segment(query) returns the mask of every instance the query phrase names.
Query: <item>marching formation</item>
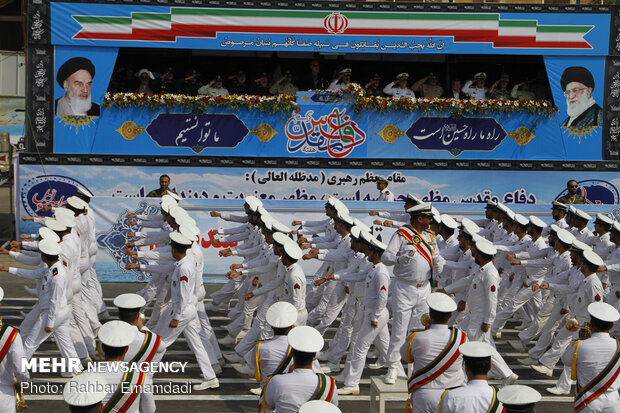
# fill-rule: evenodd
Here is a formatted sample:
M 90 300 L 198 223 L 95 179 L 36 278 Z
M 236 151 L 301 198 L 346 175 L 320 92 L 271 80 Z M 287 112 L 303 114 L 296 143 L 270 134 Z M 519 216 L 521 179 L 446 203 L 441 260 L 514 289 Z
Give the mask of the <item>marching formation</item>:
M 226 282 L 205 306 L 204 259 L 199 242 L 201 230 L 173 192 L 162 196 L 159 215 L 127 215 L 128 224 L 142 228 L 127 235 L 138 240 L 126 243 L 127 269 L 139 269 L 152 275 L 147 285 L 136 294 L 122 294 L 114 300 L 119 319 L 110 320 L 95 270 L 95 221 L 88 204 L 93 195 L 82 189 L 61 208 L 53 208 L 54 218 L 28 217 L 41 225 L 39 231 L 11 244 L 11 250 L 0 250 L 21 263 L 38 266 L 32 270 L 0 266 L 0 270 L 36 281 L 38 300 L 17 330 L 4 324 L 0 330 L 0 396 L 8 402 L 0 404 L 0 412 L 15 411 L 15 388 L 30 378 L 20 367 L 20 358 L 30 359 L 41 344 L 52 335 L 64 359 L 81 361 L 64 375 L 69 378 L 63 397 L 72 411 L 155 412 L 154 396 L 144 388 L 153 383 L 153 372 L 119 372 L 117 364 L 159 362 L 170 345 L 183 333 L 204 378 L 194 391 L 220 388 L 217 376 L 228 361 L 238 373 L 254 378 L 262 412 L 338 411 L 338 395 L 359 394 L 364 367 L 384 372 L 383 381 L 389 385 L 406 378 L 410 397 L 406 407 L 414 412 L 531 412 L 542 395 L 522 384 L 493 344 L 508 320 L 521 320 L 519 339 L 508 343 L 524 356 L 518 362 L 552 378 L 556 364 L 565 366 L 555 386 L 546 390 L 554 394 L 569 394 L 572 382 L 576 382 L 575 412 L 620 412 L 620 342 L 617 335 L 620 303 L 620 224 L 599 213 L 594 219 L 594 232 L 587 228 L 592 217 L 571 205 L 553 202 L 551 225 L 535 216 L 526 217 L 497 202 L 488 201 L 485 219 L 476 221 L 442 214 L 430 204 L 408 194 L 401 214 L 370 211 L 376 225 L 398 228 L 385 244 L 365 223 L 351 216 L 344 202 L 330 197 L 325 204 L 325 220 L 292 222 L 290 227 L 278 221 L 255 196 L 244 199 L 245 215 L 211 211 L 211 215 L 232 225 L 212 231 L 224 242 L 238 245 L 220 251 L 220 259 L 232 259 Z M 213 310 L 228 311 L 227 335 L 217 339 L 208 316 Z M 338 329 L 326 348 L 325 332 L 339 318 Z M 318 270 L 306 275 L 303 262 L 315 262 Z M 500 389 L 488 384 L 489 376 L 501 379 Z M 385 199 L 391 197 L 386 184 L 378 187 Z M 100 361 L 98 371 L 88 371 L 94 360 Z M 80 393 L 81 386 L 97 389 Z M 377 362 L 366 363 L 373 352 Z

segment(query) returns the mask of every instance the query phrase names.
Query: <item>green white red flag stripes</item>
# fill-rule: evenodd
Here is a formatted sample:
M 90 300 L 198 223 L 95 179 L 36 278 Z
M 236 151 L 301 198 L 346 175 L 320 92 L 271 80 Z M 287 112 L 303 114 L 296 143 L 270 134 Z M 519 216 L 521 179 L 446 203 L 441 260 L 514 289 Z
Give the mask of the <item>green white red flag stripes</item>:
M 542 25 L 536 20 L 505 19 L 498 13 L 441 13 L 377 12 L 334 12 L 326 11 L 196 8 L 172 7 L 169 13 L 155 13 L 133 12 L 125 17 L 111 16 L 72 15 L 73 19 L 82 27 L 72 38 L 79 39 L 173 42 L 179 37 L 194 38 L 215 38 L 218 33 L 317 35 L 381 36 L 416 37 L 449 37 L 458 43 L 490 43 L 496 48 L 542 48 L 565 49 L 593 49 L 583 37 L 595 26 L 589 25 Z

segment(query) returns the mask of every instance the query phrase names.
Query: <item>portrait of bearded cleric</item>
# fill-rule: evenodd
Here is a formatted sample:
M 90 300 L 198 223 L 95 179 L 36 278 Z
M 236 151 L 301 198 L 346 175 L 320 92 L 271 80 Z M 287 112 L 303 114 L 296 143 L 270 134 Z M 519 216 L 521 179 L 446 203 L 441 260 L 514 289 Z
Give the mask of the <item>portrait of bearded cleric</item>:
M 565 69 L 561 77 L 560 81 L 562 89 L 566 98 L 568 116 L 563 122 L 561 126 L 570 129 L 581 129 L 602 126 L 603 118 L 603 111 L 591 95 L 595 87 L 595 81 L 590 71 L 583 67 L 572 66 Z
M 56 116 L 99 116 L 100 112 L 100 106 L 91 100 L 91 90 L 93 79 L 95 75 L 95 67 L 89 59 L 82 57 L 75 57 L 68 60 L 58 69 L 56 77 L 57 82 L 65 91 L 65 95 L 56 100 Z

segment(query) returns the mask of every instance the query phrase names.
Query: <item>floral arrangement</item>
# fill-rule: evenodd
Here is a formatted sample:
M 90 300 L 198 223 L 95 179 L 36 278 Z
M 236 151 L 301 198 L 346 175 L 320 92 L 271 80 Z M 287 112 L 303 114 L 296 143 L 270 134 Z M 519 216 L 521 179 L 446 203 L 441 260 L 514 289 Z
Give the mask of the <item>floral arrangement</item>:
M 113 94 L 105 93 L 103 107 L 109 108 L 113 106 L 121 108 L 138 107 L 146 107 L 151 109 L 172 108 L 179 105 L 189 110 L 206 110 L 210 108 L 217 107 L 238 109 L 241 108 L 254 109 L 262 112 L 273 113 L 280 112 L 289 113 L 297 107 L 295 100 L 295 96 L 287 95 L 266 96 L 250 95 L 239 95 L 213 96 L 199 95 L 195 96 L 175 94 L 118 93 Z
M 347 88 L 339 91 L 313 91 L 327 96 L 329 101 L 352 100 L 351 104 L 356 112 L 367 110 L 376 110 L 381 112 L 395 110 L 412 112 L 421 111 L 427 114 L 443 112 L 449 112 L 454 116 L 460 116 L 464 114 L 484 114 L 495 113 L 506 114 L 524 112 L 540 116 L 551 117 L 556 115 L 558 108 L 550 102 L 545 100 L 488 100 L 484 101 L 472 100 L 412 98 L 366 96 L 365 92 L 361 85 L 352 82 Z M 114 94 L 106 93 L 102 106 L 109 108 L 113 106 L 121 108 L 136 107 L 147 107 L 151 109 L 170 108 L 180 105 L 189 110 L 205 110 L 215 107 L 222 107 L 235 109 L 244 108 L 256 110 L 267 113 L 278 113 L 289 114 L 294 110 L 298 110 L 295 96 L 289 95 L 263 96 L 246 95 L 210 96 L 202 95 L 194 96 L 171 94 L 119 93 Z

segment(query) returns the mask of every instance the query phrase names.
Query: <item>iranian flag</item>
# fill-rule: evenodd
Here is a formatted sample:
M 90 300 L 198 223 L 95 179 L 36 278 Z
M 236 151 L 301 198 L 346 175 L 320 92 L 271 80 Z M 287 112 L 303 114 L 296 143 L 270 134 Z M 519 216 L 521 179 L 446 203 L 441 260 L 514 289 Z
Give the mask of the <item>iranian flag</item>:
M 172 7 L 169 13 L 148 13 L 132 12 L 130 17 L 84 16 L 76 15 L 72 16 L 82 27 L 73 37 L 79 39 L 175 42 L 178 37 L 201 38 L 215 38 L 218 33 L 243 33 L 261 35 L 275 34 L 308 35 L 394 36 L 400 39 L 411 37 L 452 37 L 456 43 L 492 43 L 495 48 L 542 48 L 565 49 L 589 49 L 593 47 L 583 38 L 594 26 L 562 25 L 540 25 L 537 20 L 503 20 L 498 13 L 428 13 L 384 12 L 346 12 L 244 9 L 217 9 Z

